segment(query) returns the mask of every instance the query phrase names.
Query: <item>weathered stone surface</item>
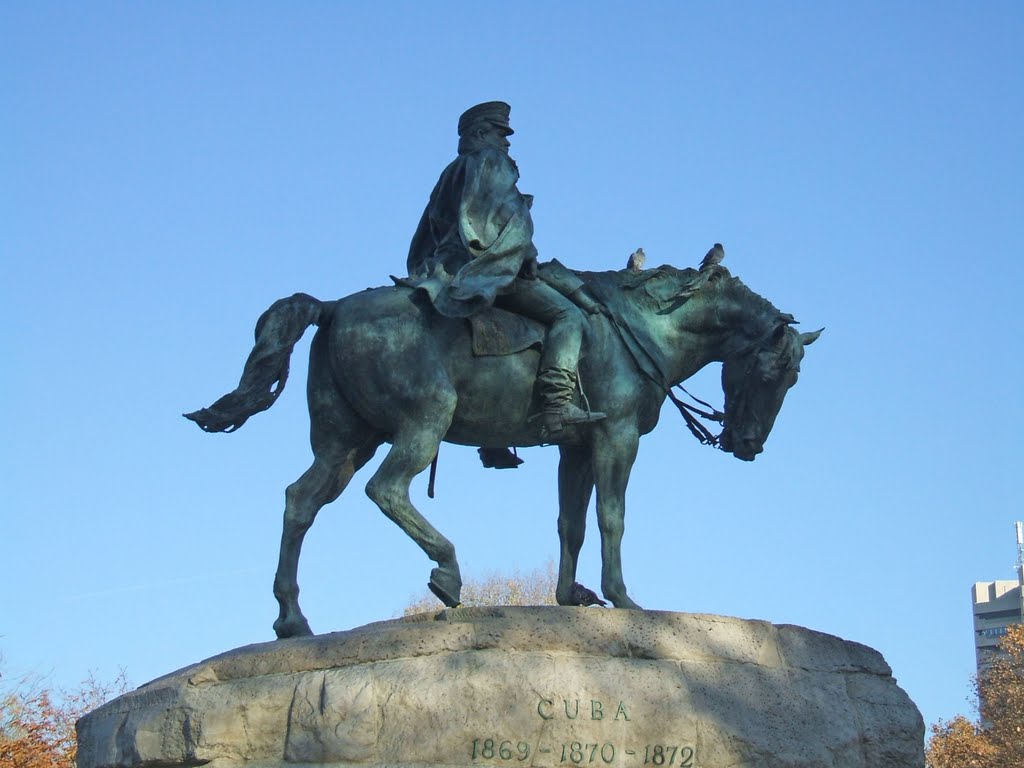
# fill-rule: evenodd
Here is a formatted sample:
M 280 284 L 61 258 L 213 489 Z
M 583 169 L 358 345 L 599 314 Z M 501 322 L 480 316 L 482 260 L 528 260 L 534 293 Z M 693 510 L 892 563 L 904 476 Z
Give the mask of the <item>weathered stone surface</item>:
M 458 609 L 368 625 L 351 631 L 249 646 L 217 656 L 159 679 L 96 710 L 79 723 L 79 768 L 207 765 L 211 768 L 356 765 L 641 768 L 920 768 L 923 764 L 923 723 L 917 708 L 897 685 L 881 655 L 868 647 L 803 628 L 714 616 L 643 611 L 540 607 Z

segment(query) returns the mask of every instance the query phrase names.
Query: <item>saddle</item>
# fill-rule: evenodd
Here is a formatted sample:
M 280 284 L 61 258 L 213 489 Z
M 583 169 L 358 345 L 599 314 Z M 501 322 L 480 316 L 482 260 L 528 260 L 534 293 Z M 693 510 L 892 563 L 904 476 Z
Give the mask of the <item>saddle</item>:
M 542 349 L 545 335 L 545 328 L 541 323 L 517 314 L 499 308 L 491 307 L 469 317 L 472 333 L 472 349 L 474 356 L 504 356 L 514 354 L 532 347 Z
M 471 327 L 472 349 L 474 356 L 505 356 L 515 354 L 532 347 L 540 350 L 543 346 L 546 330 L 543 324 L 529 318 L 490 305 L 476 312 L 467 318 Z M 431 293 L 426 284 L 438 282 L 436 280 L 418 281 L 391 275 L 391 279 L 397 286 L 422 290 L 432 299 Z

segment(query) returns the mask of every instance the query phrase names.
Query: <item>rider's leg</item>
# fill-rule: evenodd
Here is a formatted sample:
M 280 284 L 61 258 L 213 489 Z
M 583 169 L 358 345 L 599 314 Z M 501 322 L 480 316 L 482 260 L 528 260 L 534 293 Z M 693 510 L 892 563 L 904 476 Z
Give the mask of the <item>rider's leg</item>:
M 542 281 L 517 279 L 509 292 L 498 297 L 495 302 L 497 307 L 537 320 L 548 327 L 537 380 L 544 405 L 545 428 L 550 432 L 557 432 L 566 424 L 595 421 L 604 418 L 605 413 L 584 411 L 573 403 L 572 399 L 577 380 L 577 368 L 586 322 L 584 313 L 571 301 Z

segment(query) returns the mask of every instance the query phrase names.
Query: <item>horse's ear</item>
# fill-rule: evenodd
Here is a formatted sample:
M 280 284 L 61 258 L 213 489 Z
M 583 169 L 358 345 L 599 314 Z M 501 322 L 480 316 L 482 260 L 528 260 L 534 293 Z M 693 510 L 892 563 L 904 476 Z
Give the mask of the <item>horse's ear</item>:
M 816 331 L 807 333 L 800 333 L 800 339 L 804 346 L 809 345 L 816 341 L 823 331 L 824 327 Z

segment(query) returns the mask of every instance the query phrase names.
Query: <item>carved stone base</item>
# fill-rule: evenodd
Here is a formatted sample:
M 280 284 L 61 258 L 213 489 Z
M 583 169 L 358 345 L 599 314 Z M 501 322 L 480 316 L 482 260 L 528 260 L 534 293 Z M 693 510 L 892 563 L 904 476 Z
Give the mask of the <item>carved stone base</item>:
M 283 766 L 465 766 L 559 768 L 922 768 L 924 721 L 880 654 L 868 647 L 799 627 L 705 615 L 601 609 L 538 607 L 534 608 L 462 608 L 369 625 L 346 632 L 249 646 L 220 655 L 156 680 L 96 710 L 79 722 L 79 768 L 139 767 L 277 768 Z

